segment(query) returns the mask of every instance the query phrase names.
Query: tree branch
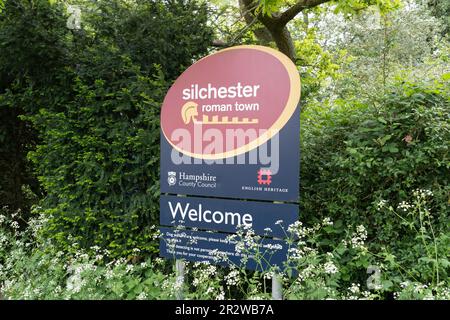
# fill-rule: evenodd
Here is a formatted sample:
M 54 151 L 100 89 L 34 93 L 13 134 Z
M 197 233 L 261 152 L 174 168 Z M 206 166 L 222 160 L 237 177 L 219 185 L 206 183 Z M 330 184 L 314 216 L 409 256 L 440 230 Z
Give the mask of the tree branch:
M 305 9 L 314 7 L 323 3 L 331 1 L 332 0 L 299 0 L 294 4 L 292 5 L 282 13 L 276 12 L 270 15 L 264 14 L 260 11 L 256 13 L 257 6 L 254 5 L 259 2 L 256 0 L 239 0 L 239 4 L 244 10 L 247 24 L 254 21 L 250 16 L 252 15 L 260 21 L 270 33 L 271 37 L 275 42 L 279 50 L 285 54 L 295 63 L 296 56 L 295 46 L 286 24 L 291 20 L 300 12 Z
M 231 46 L 231 45 L 223 40 L 219 39 L 215 39 L 217 40 L 213 40 L 212 45 L 213 47 L 224 48 Z
M 258 7 L 258 3 L 253 0 L 239 0 L 239 6 L 242 14 L 245 20 L 247 25 L 253 24 L 256 17 L 261 22 L 260 16 L 255 15 L 255 11 Z M 263 26 L 257 28 L 253 30 L 253 32 L 260 42 L 264 45 L 268 45 L 269 42 L 273 40 L 267 27 Z
M 243 28 L 231 41 L 232 45 L 233 44 L 249 29 L 257 22 L 258 22 L 258 18 L 257 17 L 253 17 L 255 18 Z
M 291 20 L 299 13 L 303 10 L 306 9 L 314 7 L 323 3 L 325 3 L 330 1 L 332 0 L 301 0 L 299 1 L 298 1 L 293 5 L 287 9 L 277 18 L 277 22 L 284 26 L 285 25 Z

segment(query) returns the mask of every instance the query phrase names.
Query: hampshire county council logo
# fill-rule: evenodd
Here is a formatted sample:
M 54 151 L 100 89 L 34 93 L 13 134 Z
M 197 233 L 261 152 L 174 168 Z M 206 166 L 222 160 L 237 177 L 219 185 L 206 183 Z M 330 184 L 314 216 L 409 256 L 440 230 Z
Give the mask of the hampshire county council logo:
M 168 181 L 167 179 L 169 186 L 172 186 L 176 184 L 176 172 L 170 171 L 168 173 Z

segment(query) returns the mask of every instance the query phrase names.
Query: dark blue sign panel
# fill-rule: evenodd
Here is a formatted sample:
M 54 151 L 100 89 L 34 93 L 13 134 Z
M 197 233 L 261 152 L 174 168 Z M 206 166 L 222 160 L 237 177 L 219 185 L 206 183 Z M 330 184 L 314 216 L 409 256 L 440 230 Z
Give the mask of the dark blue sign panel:
M 293 204 L 278 204 L 263 202 L 230 200 L 192 197 L 187 197 L 167 196 L 161 195 L 160 200 L 160 224 L 164 226 L 175 226 L 194 227 L 199 229 L 220 231 L 234 233 L 238 230 L 238 226 L 250 228 L 257 234 L 279 238 L 285 238 L 287 234 L 287 227 L 298 220 L 298 206 Z
M 200 231 L 182 230 L 171 228 L 161 227 L 160 256 L 171 259 L 183 259 L 189 261 L 200 261 L 209 262 L 213 264 L 220 264 L 225 266 L 234 265 L 252 270 L 265 271 L 274 266 L 283 268 L 287 259 L 288 249 L 288 244 L 284 241 L 264 238 L 254 242 L 246 242 L 239 238 L 229 239 L 231 235 L 220 233 L 212 233 Z

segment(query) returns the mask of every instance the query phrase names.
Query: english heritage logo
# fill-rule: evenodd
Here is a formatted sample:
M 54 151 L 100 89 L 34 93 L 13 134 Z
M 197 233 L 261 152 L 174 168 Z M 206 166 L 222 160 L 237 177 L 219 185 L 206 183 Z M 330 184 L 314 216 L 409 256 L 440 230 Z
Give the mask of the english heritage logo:
M 270 185 L 272 181 L 272 174 L 270 170 L 268 170 L 260 169 L 258 172 L 257 181 L 259 185 Z
M 175 185 L 177 180 L 176 177 L 176 172 L 170 171 L 168 173 L 168 181 L 167 179 L 169 186 L 171 186 Z

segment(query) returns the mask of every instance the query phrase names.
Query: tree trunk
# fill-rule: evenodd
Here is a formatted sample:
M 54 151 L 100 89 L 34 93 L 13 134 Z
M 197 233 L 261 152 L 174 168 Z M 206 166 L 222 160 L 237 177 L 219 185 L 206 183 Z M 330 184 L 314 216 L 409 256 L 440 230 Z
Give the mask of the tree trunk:
M 253 30 L 253 32 L 256 37 L 260 43 L 262 45 L 263 45 L 267 46 L 273 39 L 270 33 L 265 26 L 258 24 Z M 248 26 L 252 24 L 254 19 L 256 19 L 256 18 L 251 12 L 246 5 L 245 0 L 239 0 L 239 5 L 240 11 L 245 20 L 245 21 Z
M 269 39 L 275 42 L 278 49 L 285 54 L 295 63 L 296 59 L 295 48 L 292 38 L 285 22 L 279 20 L 276 14 L 272 16 L 257 14 L 255 13 L 256 5 L 255 0 L 239 0 L 241 11 L 244 16 L 247 25 L 253 22 L 253 19 L 257 18 L 264 26 L 266 30 L 257 29 L 253 31 L 255 35 L 262 44 L 267 45 Z
M 294 43 L 293 41 L 290 33 L 286 26 L 282 27 L 284 28 L 278 28 L 278 27 L 271 30 L 269 28 L 270 34 L 271 32 L 272 37 L 276 44 L 278 49 L 283 53 L 289 57 L 295 64 L 296 60 L 296 55 Z

